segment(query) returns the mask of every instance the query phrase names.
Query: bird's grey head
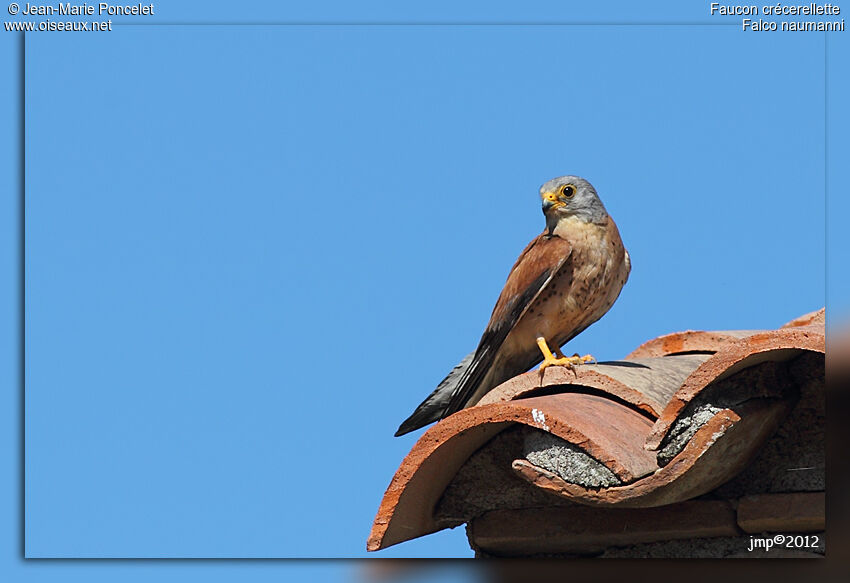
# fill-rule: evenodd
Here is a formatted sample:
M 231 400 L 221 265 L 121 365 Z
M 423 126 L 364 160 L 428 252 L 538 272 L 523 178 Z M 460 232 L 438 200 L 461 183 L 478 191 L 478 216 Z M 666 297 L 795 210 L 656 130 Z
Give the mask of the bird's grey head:
M 561 218 L 574 217 L 582 221 L 602 224 L 606 222 L 608 215 L 593 186 L 586 180 L 577 176 L 568 175 L 549 180 L 540 187 L 540 195 L 542 199 L 543 210 L 550 232 Z

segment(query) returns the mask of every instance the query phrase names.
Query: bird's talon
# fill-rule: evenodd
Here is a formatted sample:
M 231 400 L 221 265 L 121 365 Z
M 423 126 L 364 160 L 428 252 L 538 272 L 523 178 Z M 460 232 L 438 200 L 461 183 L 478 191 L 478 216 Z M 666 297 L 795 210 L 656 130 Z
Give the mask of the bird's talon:
M 590 362 L 596 362 L 596 359 L 590 355 L 580 356 L 576 353 L 570 357 L 565 357 L 560 349 L 556 349 L 554 356 L 543 337 L 537 337 L 537 343 L 544 357 L 544 359 L 539 368 L 540 374 L 542 380 L 545 369 L 551 366 L 564 366 L 570 369 L 577 376 L 576 366 Z
M 581 357 L 565 357 L 557 358 L 553 357 L 546 357 L 540 366 L 540 370 L 544 370 L 551 366 L 563 366 L 568 368 L 574 370 L 576 366 L 584 363 Z

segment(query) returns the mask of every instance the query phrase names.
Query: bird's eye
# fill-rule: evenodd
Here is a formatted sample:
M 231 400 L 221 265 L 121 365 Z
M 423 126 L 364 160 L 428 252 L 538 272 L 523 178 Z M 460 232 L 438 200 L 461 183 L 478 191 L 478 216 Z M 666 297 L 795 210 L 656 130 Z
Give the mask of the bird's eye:
M 565 185 L 562 189 L 562 193 L 565 197 L 570 198 L 574 196 L 576 192 L 576 190 L 574 186 L 569 184 Z

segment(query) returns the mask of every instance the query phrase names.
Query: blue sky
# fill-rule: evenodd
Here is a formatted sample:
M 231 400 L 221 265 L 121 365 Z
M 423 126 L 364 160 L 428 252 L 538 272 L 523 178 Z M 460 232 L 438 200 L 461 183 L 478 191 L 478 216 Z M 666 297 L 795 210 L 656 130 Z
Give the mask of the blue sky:
M 846 141 L 847 113 L 834 106 L 847 100 L 847 79 L 830 75 L 829 183 L 824 185 L 824 34 L 743 33 L 735 26 L 406 25 L 124 26 L 100 35 L 30 34 L 26 40 L 26 554 L 36 557 L 361 557 L 377 505 L 398 464 L 421 433 L 393 439 L 395 429 L 459 358 L 474 348 L 513 260 L 543 225 L 536 188 L 554 175 L 580 174 L 592 182 L 618 225 L 633 262 L 633 273 L 614 309 L 566 348 L 603 359 L 619 359 L 647 338 L 682 329 L 772 328 L 825 304 L 825 260 L 838 267 L 849 235 L 835 224 L 829 231 L 830 253 L 825 254 L 825 185 L 831 220 L 846 210 Z M 254 3 L 237 16 L 220 3 L 159 9 L 161 22 L 294 21 L 465 21 L 723 22 L 703 10 L 659 6 L 642 13 L 623 3 L 607 14 L 540 3 L 522 13 L 506 4 L 446 10 L 393 8 L 374 2 L 355 15 L 346 6 L 274 7 Z M 130 564 L 11 563 L 19 549 L 17 460 L 20 404 L 13 401 L 7 410 L 8 521 L 8 559 L 20 576 L 39 581 L 69 569 L 81 576 L 144 576 Z M 17 388 L 17 134 L 7 131 L 6 268 L 7 378 Z M 461 528 L 390 548 L 381 556 L 472 556 Z M 319 569 L 331 579 L 346 572 L 347 564 L 236 564 L 259 577 L 277 577 L 282 569 Z M 830 308 L 847 315 L 847 274 L 829 269 Z M 141 568 L 177 576 L 188 568 L 210 576 L 215 564 L 151 564 Z M 829 37 L 831 72 L 846 68 L 847 41 L 839 34 Z M 3 67 L 16 79 L 18 40 L 4 33 Z M 17 89 L 3 86 L 4 112 L 15 112 Z

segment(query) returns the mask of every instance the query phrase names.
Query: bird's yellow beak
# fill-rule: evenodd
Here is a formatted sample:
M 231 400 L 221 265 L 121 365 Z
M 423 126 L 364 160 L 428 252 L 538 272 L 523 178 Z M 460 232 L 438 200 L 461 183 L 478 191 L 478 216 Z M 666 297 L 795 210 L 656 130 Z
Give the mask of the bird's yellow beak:
M 542 204 L 543 212 L 546 213 L 552 210 L 565 206 L 566 203 L 554 192 L 546 192 L 542 194 Z

